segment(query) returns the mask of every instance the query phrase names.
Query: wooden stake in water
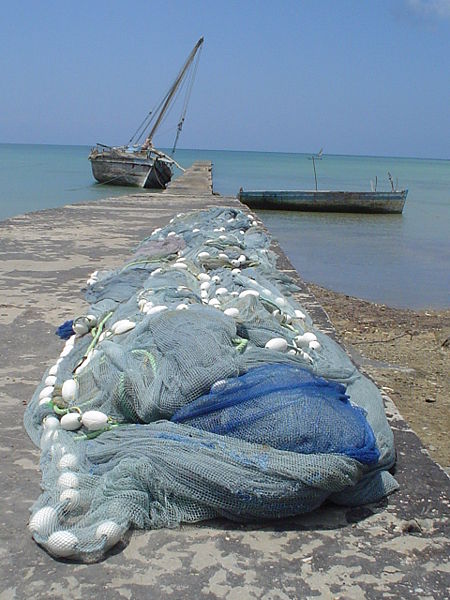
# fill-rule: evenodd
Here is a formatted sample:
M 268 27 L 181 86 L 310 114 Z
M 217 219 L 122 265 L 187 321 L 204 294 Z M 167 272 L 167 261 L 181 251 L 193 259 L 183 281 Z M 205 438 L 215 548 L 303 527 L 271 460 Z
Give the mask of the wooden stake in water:
M 308 157 L 311 159 L 313 163 L 314 176 L 315 180 L 315 190 L 318 191 L 317 177 L 316 172 L 315 164 L 315 160 L 321 160 L 322 158 L 323 152 L 323 148 L 321 148 L 321 149 L 317 155 L 312 155 L 314 156 Z

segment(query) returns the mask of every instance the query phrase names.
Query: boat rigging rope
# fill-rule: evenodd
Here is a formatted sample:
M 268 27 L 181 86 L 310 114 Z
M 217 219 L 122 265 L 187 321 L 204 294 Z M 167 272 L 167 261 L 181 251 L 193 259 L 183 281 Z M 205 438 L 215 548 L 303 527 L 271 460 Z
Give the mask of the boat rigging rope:
M 128 142 L 128 146 L 132 144 L 133 141 L 136 137 L 136 141 L 140 138 L 137 137 L 139 132 L 141 132 L 139 136 L 140 137 L 142 134 L 142 129 L 146 129 L 151 120 L 151 116 L 154 112 L 152 108 L 149 112 L 138 127 L 137 129 Z
M 180 117 L 177 127 L 177 131 L 171 154 L 174 154 L 183 125 L 192 91 L 198 67 L 202 47 L 201 46 L 192 64 L 189 68 L 188 73 L 181 85 L 173 102 L 175 102 L 177 98 L 180 94 L 185 82 L 188 82 Z M 128 142 L 128 146 L 134 143 L 139 144 L 162 107 L 170 93 L 170 88 L 156 107 L 150 110 Z
M 137 144 L 139 144 L 155 117 L 158 113 L 166 99 L 169 93 L 168 91 L 157 105 L 152 109 L 149 112 L 139 126 L 136 131 L 130 139 L 127 145 L 131 145 L 133 141 Z
M 192 93 L 193 85 L 197 72 L 200 57 L 203 47 L 200 47 L 195 59 L 194 63 L 189 75 L 189 80 L 187 89 L 182 110 L 181 116 L 177 126 L 177 131 L 175 139 L 173 145 L 171 153 L 173 155 L 175 152 L 179 137 L 181 133 L 185 118 L 189 101 Z

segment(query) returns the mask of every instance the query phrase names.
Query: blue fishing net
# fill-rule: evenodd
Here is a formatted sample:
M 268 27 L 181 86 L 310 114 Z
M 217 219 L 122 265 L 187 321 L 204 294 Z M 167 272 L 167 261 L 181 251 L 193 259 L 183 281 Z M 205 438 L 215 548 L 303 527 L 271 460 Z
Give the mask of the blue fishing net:
M 278 269 L 267 233 L 247 214 L 227 207 L 181 214 L 144 240 L 120 269 L 94 272 L 88 281 L 86 314 L 73 318 L 73 332 L 53 365 L 45 373 L 26 410 L 24 422 L 29 435 L 41 448 L 42 494 L 33 506 L 30 529 L 34 539 L 53 555 L 88 561 L 100 559 L 131 528 L 171 527 L 217 516 L 240 521 L 280 518 L 313 510 L 326 500 L 351 506 L 378 500 L 398 487 L 389 470 L 395 460 L 392 432 L 387 423 L 380 394 L 374 384 L 359 373 L 341 347 L 315 327 L 305 308 L 295 300 L 296 285 Z
M 209 394 L 203 396 L 184 406 L 172 416 L 171 421 L 185 424 L 220 435 L 229 436 L 287 451 L 303 453 L 335 453 L 344 454 L 366 464 L 377 464 L 380 454 L 376 446 L 375 437 L 362 409 L 351 404 L 344 385 L 317 377 L 304 369 L 292 366 L 270 364 L 252 370 L 245 375 L 215 384 Z

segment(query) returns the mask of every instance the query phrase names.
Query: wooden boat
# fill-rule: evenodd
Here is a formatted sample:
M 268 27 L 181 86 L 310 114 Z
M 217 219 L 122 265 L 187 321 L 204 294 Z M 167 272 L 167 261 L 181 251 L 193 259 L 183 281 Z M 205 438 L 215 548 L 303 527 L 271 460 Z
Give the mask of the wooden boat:
M 282 210 L 330 212 L 371 213 L 400 214 L 403 210 L 408 190 L 392 191 L 385 192 L 381 191 L 327 191 L 319 190 L 303 191 L 245 191 L 241 189 L 238 195 L 239 200 L 251 208 L 265 210 Z
M 204 41 L 202 36 L 193 48 L 174 82 L 156 110 L 149 113 L 127 145 L 121 146 L 110 146 L 98 143 L 91 151 L 89 157 L 94 178 L 101 184 L 105 184 L 149 188 L 164 189 L 172 176 L 172 170 L 174 166 L 184 170 L 172 157 L 153 147 L 152 139 L 167 112 L 176 93 L 184 79 L 190 74 L 183 111 L 178 124 L 176 136 L 172 151 L 173 155 L 183 125 L 197 64 L 193 64 L 196 56 L 198 61 L 200 49 Z M 151 128 L 143 143 L 138 143 L 150 126 Z
M 315 162 L 323 158 L 323 147 L 317 154 L 309 157 L 313 165 L 315 184 L 315 190 L 244 191 L 241 187 L 238 196 L 239 200 L 251 208 L 265 210 L 285 210 L 319 212 L 375 213 L 386 214 L 401 214 L 405 203 L 408 190 L 397 190 L 397 186 L 394 182 L 391 173 L 387 173 L 391 187 L 391 191 L 377 191 L 378 177 L 375 178 L 375 183 L 371 181 L 372 191 L 350 191 L 318 190 L 317 172 Z

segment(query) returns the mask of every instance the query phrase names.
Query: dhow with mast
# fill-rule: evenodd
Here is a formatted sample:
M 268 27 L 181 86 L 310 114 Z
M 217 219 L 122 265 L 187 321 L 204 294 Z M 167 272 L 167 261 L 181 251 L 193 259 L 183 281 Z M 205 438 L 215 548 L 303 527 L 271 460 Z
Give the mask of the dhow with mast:
M 202 36 L 192 50 L 174 82 L 155 110 L 150 111 L 126 146 L 109 146 L 102 144 L 97 144 L 91 151 L 89 157 L 94 178 L 101 184 L 105 184 L 125 186 L 135 186 L 143 188 L 164 189 L 172 176 L 172 170 L 174 166 L 184 169 L 172 158 L 182 129 L 195 76 L 197 69 L 200 51 L 204 40 Z M 171 154 L 172 156 L 154 148 L 152 140 L 158 128 L 161 124 L 183 83 L 187 83 L 184 101 Z M 139 143 L 147 131 L 149 131 L 143 143 Z

